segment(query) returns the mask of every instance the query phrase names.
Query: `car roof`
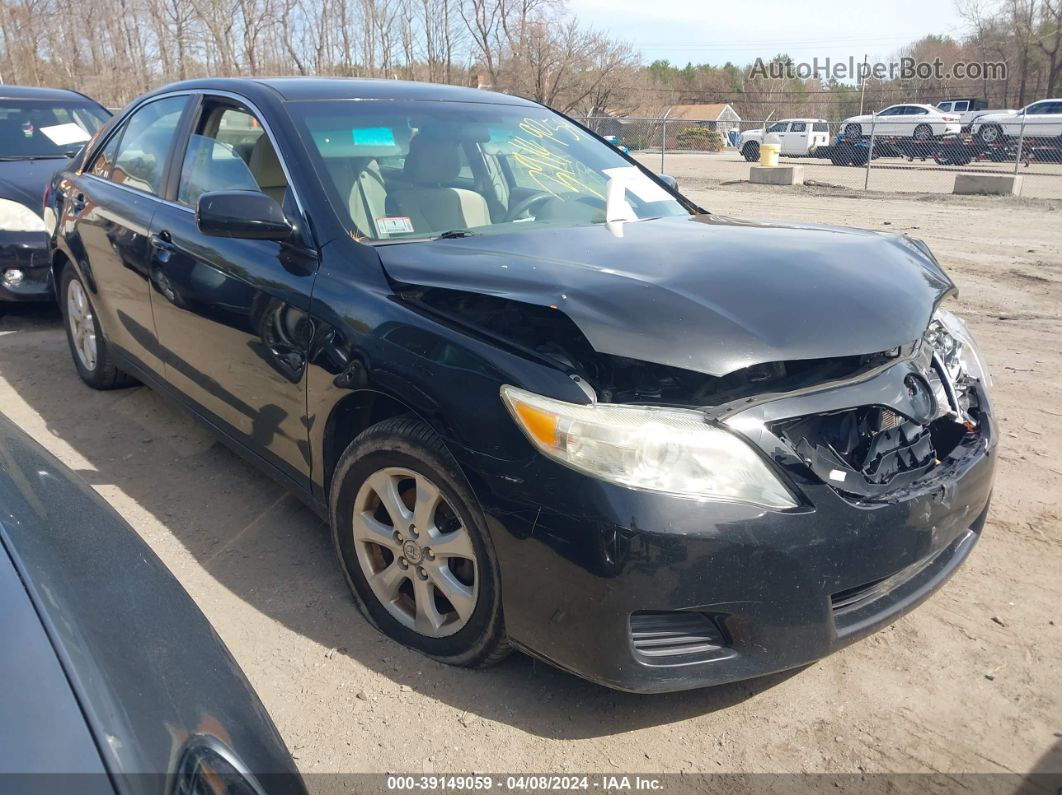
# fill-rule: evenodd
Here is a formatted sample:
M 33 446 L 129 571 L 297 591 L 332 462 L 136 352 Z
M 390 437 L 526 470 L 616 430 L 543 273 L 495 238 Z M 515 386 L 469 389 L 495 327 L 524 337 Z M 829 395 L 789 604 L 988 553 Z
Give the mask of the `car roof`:
M 788 118 L 780 119 L 779 122 L 823 122 L 827 120 L 819 118 L 803 117 L 792 117 Z
M 470 102 L 534 106 L 538 104 L 521 98 L 487 90 L 444 84 L 365 78 L 274 77 L 270 78 L 215 78 L 186 81 L 170 84 L 152 93 L 160 93 L 183 89 L 202 90 L 221 90 L 241 93 L 268 88 L 286 101 L 353 99 L 383 99 L 393 100 Z
M 36 87 L 9 85 L 0 85 L 0 99 L 39 99 L 88 101 L 98 104 L 96 101 L 79 92 L 71 90 L 58 88 Z

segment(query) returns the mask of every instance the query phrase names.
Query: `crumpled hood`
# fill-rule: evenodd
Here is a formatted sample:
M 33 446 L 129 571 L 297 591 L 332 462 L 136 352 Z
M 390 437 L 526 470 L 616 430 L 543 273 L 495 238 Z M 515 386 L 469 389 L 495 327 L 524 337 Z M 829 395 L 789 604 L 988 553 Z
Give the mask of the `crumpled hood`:
M 399 283 L 474 292 L 555 308 L 567 314 L 597 351 L 719 376 L 757 363 L 878 353 L 918 339 L 926 330 L 934 305 L 954 286 L 925 248 L 902 236 L 836 227 L 750 223 L 713 215 L 662 219 L 624 224 L 620 238 L 603 225 L 381 246 L 377 248 L 387 275 Z

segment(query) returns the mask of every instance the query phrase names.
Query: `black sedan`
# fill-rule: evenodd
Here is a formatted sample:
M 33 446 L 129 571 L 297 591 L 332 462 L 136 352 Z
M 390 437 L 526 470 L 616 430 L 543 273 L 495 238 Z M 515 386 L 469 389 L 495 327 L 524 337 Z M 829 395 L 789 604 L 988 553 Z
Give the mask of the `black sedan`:
M 60 89 L 0 86 L 0 301 L 50 301 L 54 293 L 47 244 L 56 219 L 48 212 L 46 196 L 42 212 L 42 196 L 52 176 L 65 160 L 75 156 L 112 115 L 96 102 L 77 92 Z
M 340 563 L 366 619 L 394 638 L 441 661 L 473 667 L 495 662 L 514 646 L 611 687 L 651 692 L 713 684 L 800 666 L 885 625 L 925 598 L 956 570 L 981 534 L 992 486 L 996 438 L 984 365 L 964 323 L 941 304 L 956 290 L 924 244 L 904 237 L 841 228 L 754 224 L 710 215 L 577 123 L 530 101 L 469 89 L 388 81 L 216 79 L 174 84 L 141 98 L 93 140 L 80 167 L 57 175 L 60 215 L 52 259 L 74 363 L 86 384 L 103 390 L 142 381 L 173 397 L 330 520 Z
M 306 791 L 280 736 L 241 670 L 191 599 L 136 533 L 93 490 L 0 414 L 0 680 L 0 779 L 4 792 L 145 795 L 300 795 Z

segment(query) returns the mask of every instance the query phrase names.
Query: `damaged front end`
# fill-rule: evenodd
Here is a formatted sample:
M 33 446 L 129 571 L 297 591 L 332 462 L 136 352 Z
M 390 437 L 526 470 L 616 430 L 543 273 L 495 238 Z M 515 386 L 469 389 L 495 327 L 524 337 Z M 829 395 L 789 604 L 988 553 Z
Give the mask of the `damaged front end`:
M 396 290 L 402 299 L 494 342 L 566 372 L 583 390 L 591 404 L 697 410 L 711 423 L 741 431 L 734 418 L 761 416 L 764 428 L 815 476 L 844 495 L 861 500 L 886 499 L 924 484 L 949 460 L 979 442 L 988 378 L 968 331 L 956 316 L 938 308 L 921 339 L 882 352 L 816 359 L 758 363 L 720 376 L 599 352 L 566 314 L 558 309 L 467 291 L 406 285 Z M 859 387 L 873 380 L 885 384 L 863 392 Z
M 965 325 L 948 311 L 939 309 L 896 381 L 901 386 L 888 405 L 872 404 L 782 419 L 769 424 L 771 432 L 789 446 L 799 459 L 820 479 L 845 495 L 870 500 L 888 498 L 928 483 L 948 461 L 963 457 L 966 452 L 977 448 L 983 438 L 987 409 L 985 388 L 991 383 Z

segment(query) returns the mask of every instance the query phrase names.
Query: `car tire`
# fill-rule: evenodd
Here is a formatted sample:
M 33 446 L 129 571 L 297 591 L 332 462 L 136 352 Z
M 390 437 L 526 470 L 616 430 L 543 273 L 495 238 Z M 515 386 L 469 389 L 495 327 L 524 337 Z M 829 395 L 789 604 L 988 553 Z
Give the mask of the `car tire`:
M 398 417 L 378 423 L 355 437 L 340 458 L 330 488 L 330 522 L 337 556 L 356 603 L 369 623 L 395 640 L 441 662 L 462 667 L 486 667 L 502 660 L 512 651 L 505 633 L 500 594 L 500 573 L 484 517 L 455 460 L 431 428 L 413 417 Z M 418 500 L 427 505 L 437 496 L 437 502 L 421 516 L 421 527 L 414 527 Z M 451 554 L 438 553 L 444 546 Z M 463 603 L 466 615 L 456 606 Z
M 989 145 L 1002 142 L 1003 138 L 1002 128 L 998 125 L 985 125 L 978 130 L 978 138 L 982 144 Z
M 742 150 L 742 156 L 749 162 L 754 162 L 759 160 L 760 150 L 760 145 L 753 141 L 745 144 Z
M 839 143 L 830 148 L 830 160 L 833 165 L 842 166 L 847 166 L 852 164 L 852 153 L 853 147 L 848 143 Z
M 925 143 L 930 141 L 934 137 L 932 127 L 927 124 L 918 124 L 913 131 L 912 136 L 915 141 L 919 143 Z
M 862 125 L 857 123 L 852 123 L 845 126 L 844 132 L 847 137 L 854 138 L 858 138 L 862 136 Z
M 68 263 L 61 274 L 59 302 L 69 347 L 74 364 L 81 379 L 89 386 L 98 390 L 107 390 L 130 387 L 139 382 L 119 369 L 113 359 L 109 345 L 101 329 L 87 290 L 74 266 Z

